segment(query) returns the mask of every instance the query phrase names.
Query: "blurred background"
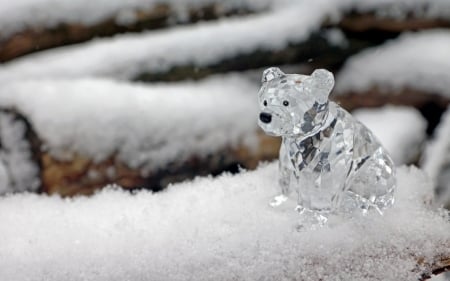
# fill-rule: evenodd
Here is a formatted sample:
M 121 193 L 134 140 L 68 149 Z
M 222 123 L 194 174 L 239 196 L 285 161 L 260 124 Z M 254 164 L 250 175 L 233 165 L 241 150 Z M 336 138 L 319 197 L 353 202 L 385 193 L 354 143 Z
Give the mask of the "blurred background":
M 342 0 L 226 0 L 93 0 L 0 0 L 0 193 L 4 194 L 28 191 L 66 196 L 89 195 L 112 183 L 129 190 L 144 188 L 159 191 L 169 184 L 204 175 L 253 169 L 262 161 L 269 161 L 278 158 L 279 139 L 266 136 L 257 127 L 258 104 L 257 97 L 262 70 L 277 65 L 286 73 L 310 74 L 315 68 L 326 68 L 335 74 L 336 86 L 331 98 L 371 128 L 392 155 L 397 165 L 414 164 L 425 170 L 436 184 L 437 204 L 450 206 L 450 113 L 447 109 L 450 99 L 450 0 Z

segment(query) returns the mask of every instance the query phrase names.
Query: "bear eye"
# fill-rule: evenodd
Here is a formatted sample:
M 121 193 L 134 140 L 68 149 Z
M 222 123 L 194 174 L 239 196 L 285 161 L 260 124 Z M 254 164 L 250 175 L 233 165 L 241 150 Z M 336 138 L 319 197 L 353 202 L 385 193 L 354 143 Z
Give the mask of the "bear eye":
M 267 102 L 268 101 L 264 100 L 263 105 L 266 106 L 267 106 Z
M 286 100 L 284 101 L 283 102 L 284 107 L 285 106 L 289 106 L 289 102 Z

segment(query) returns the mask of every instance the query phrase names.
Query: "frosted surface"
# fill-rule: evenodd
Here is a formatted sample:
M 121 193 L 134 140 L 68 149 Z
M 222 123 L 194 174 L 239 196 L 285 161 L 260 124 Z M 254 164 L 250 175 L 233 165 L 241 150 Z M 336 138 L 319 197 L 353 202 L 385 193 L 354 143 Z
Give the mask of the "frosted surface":
M 381 46 L 367 50 L 350 58 L 337 77 L 336 93 L 360 92 L 364 92 L 375 86 L 387 92 L 394 90 L 400 90 L 406 88 L 411 88 L 431 93 L 436 93 L 450 98 L 450 80 L 447 76 L 450 71 L 450 31 L 446 30 L 434 30 L 415 33 L 406 34 Z
M 141 167 L 143 171 L 160 167 L 172 161 L 180 162 L 194 155 L 201 157 L 221 149 L 241 145 L 255 146 L 257 105 L 253 93 L 257 92 L 257 86 L 243 78 L 231 75 L 208 79 L 201 82 L 191 82 L 155 85 L 135 84 L 94 79 L 58 81 L 54 80 L 38 81 L 29 81 L 5 84 L 0 90 L 0 104 L 16 108 L 26 116 L 51 153 L 60 158 L 70 158 L 73 152 L 88 156 L 95 160 L 100 161 L 116 153 L 119 158 L 132 167 Z
M 262 280 L 417 280 L 416 257 L 424 257 L 427 263 L 437 254 L 450 255 L 450 223 L 424 205 L 422 201 L 432 195 L 432 187 L 419 170 L 412 168 L 400 168 L 398 172 L 398 191 L 396 205 L 382 217 L 376 216 L 344 223 L 337 228 L 298 233 L 293 226 L 298 214 L 290 207 L 275 210 L 266 204 L 277 191 L 277 164 L 273 163 L 256 171 L 234 176 L 223 176 L 216 179 L 203 178 L 169 187 L 167 191 L 155 194 L 143 192 L 133 195 L 122 191 L 106 190 L 91 198 L 64 199 L 28 194 L 0 198 L 0 279 L 17 281 L 58 280 Z
M 399 165 L 416 161 L 418 156 L 417 153 L 421 148 L 426 138 L 426 121 L 420 113 L 415 109 L 411 107 L 390 106 L 386 106 L 378 109 L 361 109 L 355 110 L 352 114 L 372 131 L 391 155 L 395 163 Z

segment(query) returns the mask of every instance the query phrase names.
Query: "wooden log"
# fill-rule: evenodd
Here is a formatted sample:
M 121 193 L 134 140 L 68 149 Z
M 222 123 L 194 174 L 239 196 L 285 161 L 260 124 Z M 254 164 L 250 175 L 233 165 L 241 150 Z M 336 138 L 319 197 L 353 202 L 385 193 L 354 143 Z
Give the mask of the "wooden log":
M 413 31 L 437 28 L 446 28 L 450 27 L 450 20 L 441 18 L 425 18 L 412 15 L 400 19 L 398 18 L 376 16 L 374 12 L 359 13 L 355 11 L 352 11 L 342 18 L 338 25 L 339 28 L 346 32 L 361 33 L 379 31 L 377 32 L 396 33 L 400 33 L 406 31 Z
M 258 106 L 254 99 L 259 87 L 247 79 L 232 75 L 208 79 L 197 83 L 190 82 L 167 85 L 147 85 L 98 79 L 66 80 L 41 80 L 22 82 L 10 82 L 0 94 L 0 102 L 19 109 L 26 114 L 41 140 L 39 157 L 42 164 L 42 191 L 50 193 L 59 193 L 64 195 L 87 194 L 110 183 L 117 183 L 128 189 L 140 187 L 159 190 L 171 182 L 194 177 L 198 175 L 217 174 L 223 171 L 237 170 L 237 164 L 247 168 L 254 168 L 260 160 L 269 160 L 278 156 L 279 140 L 259 133 L 256 121 Z M 59 91 L 64 91 L 64 95 L 58 95 Z
M 161 190 L 169 184 L 193 178 L 200 175 L 219 174 L 225 171 L 232 172 L 237 172 L 239 168 L 255 169 L 260 161 L 277 159 L 280 142 L 279 138 L 270 137 L 259 132 L 259 146 L 253 149 L 243 145 L 238 147 L 225 149 L 215 154 L 202 157 L 194 155 L 188 160 L 182 163 L 173 163 L 154 171 L 143 173 L 138 169 L 131 168 L 113 156 L 97 164 L 90 158 L 76 154 L 70 161 L 57 160 L 48 153 L 42 153 L 42 191 L 49 194 L 58 194 L 64 196 L 89 195 L 109 184 L 116 184 L 126 189 L 132 190 L 145 188 L 155 191 Z
M 63 46 L 87 41 L 96 37 L 106 37 L 127 32 L 140 32 L 145 30 L 158 29 L 178 24 L 193 23 L 200 21 L 211 20 L 223 17 L 242 15 L 251 13 L 251 10 L 242 8 L 236 9 L 225 9 L 219 4 L 209 5 L 199 8 L 193 8 L 187 11 L 187 19 L 184 21 L 177 20 L 176 12 L 173 8 L 166 4 L 158 4 L 153 6 L 148 10 L 141 10 L 134 12 L 133 18 L 136 19 L 129 23 L 123 23 L 116 20 L 117 14 L 111 17 L 98 23 L 90 25 L 86 25 L 70 22 L 60 24 L 53 28 L 46 28 L 37 26 L 23 30 L 0 41 L 0 63 L 5 62 L 24 55 L 51 48 Z

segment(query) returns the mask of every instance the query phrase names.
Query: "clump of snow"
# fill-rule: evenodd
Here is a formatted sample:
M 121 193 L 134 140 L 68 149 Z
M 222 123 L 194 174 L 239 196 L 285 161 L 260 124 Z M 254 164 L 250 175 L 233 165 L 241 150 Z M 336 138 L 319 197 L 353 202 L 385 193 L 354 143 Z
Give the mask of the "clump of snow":
M 99 76 L 129 79 L 147 71 L 158 72 L 164 72 L 175 66 L 184 65 L 204 66 L 213 64 L 238 55 L 250 53 L 256 50 L 280 50 L 289 44 L 306 40 L 311 32 L 318 30 L 326 18 L 338 14 L 335 5 L 329 5 L 331 0 L 318 0 L 316 1 L 293 1 L 288 5 L 284 5 L 265 14 L 248 16 L 243 18 L 231 18 L 162 30 L 136 34 L 129 34 L 95 40 L 85 44 L 59 48 L 28 56 L 0 66 L 0 81 L 8 81 L 12 79 L 47 77 L 80 77 Z
M 353 115 L 370 129 L 377 137 L 390 154 L 397 165 L 414 162 L 418 159 L 418 152 L 426 138 L 426 121 L 416 109 L 410 107 L 390 106 L 386 106 L 378 109 L 359 109 L 354 111 Z
M 73 199 L 23 194 L 0 198 L 0 279 L 7 280 L 137 280 L 417 280 L 424 266 L 417 265 L 417 259 L 423 258 L 426 264 L 441 255 L 448 256 L 450 252 L 450 222 L 423 205 L 423 198 L 432 192 L 431 185 L 419 169 L 402 167 L 398 173 L 397 204 L 382 217 L 375 214 L 343 223 L 330 229 L 326 228 L 313 231 L 297 232 L 295 228 L 297 213 L 291 208 L 272 209 L 267 203 L 277 191 L 277 170 L 275 162 L 252 172 L 245 172 L 235 176 L 225 175 L 216 179 L 204 178 L 171 186 L 164 192 L 154 194 L 144 191 L 132 195 L 120 190 L 105 190 L 91 198 L 81 197 Z
M 53 28 L 61 24 L 76 23 L 89 26 L 116 16 L 116 20 L 125 24 L 129 24 L 135 22 L 135 11 L 146 9 L 148 10 L 162 4 L 166 4 L 181 16 L 188 13 L 190 9 L 194 9 L 216 4 L 224 11 L 246 8 L 250 10 L 257 11 L 267 8 L 276 0 L 260 0 L 256 1 L 248 0 L 229 0 L 225 1 L 209 0 L 102 0 L 90 1 L 56 0 L 0 0 L 0 25 L 2 28 L 0 32 L 0 37 L 5 37 L 28 28 Z
M 25 137 L 27 128 L 23 121 L 14 117 L 13 113 L 1 112 L 0 115 L 0 194 L 23 191 L 36 191 L 40 184 L 39 171 L 37 164 L 33 161 L 33 157 L 30 145 L 28 141 Z
M 342 48 L 344 48 L 348 47 L 349 43 L 345 35 L 340 29 L 336 28 L 332 28 L 324 32 L 324 35 L 330 44 L 331 45 Z
M 439 192 L 438 203 L 441 204 L 450 204 L 450 107 L 442 117 L 440 123 L 436 129 L 434 138 L 427 144 L 422 161 L 422 167 L 436 183 Z
M 450 79 L 448 79 L 448 73 L 450 73 L 450 31 L 446 30 L 433 30 L 414 33 L 408 33 L 379 47 L 372 48 L 350 58 L 337 77 L 336 93 L 360 92 L 364 92 L 373 87 L 378 87 L 382 90 L 389 91 L 395 91 L 407 88 L 411 88 L 431 93 L 437 93 L 450 98 Z
M 242 144 L 256 148 L 256 123 L 258 107 L 256 95 L 259 86 L 243 78 L 231 75 L 212 78 L 199 82 L 187 82 L 176 84 L 145 85 L 94 79 L 72 80 L 50 80 L 13 82 L 0 87 L 0 105 L 16 108 L 28 118 L 36 132 L 53 155 L 59 158 L 72 157 L 67 152 L 88 156 L 98 162 L 115 154 L 128 165 L 135 168 L 140 167 L 144 170 L 159 168 L 173 161 L 180 162 L 195 155 L 201 157 L 225 148 L 235 147 Z

